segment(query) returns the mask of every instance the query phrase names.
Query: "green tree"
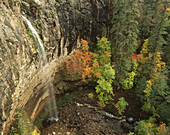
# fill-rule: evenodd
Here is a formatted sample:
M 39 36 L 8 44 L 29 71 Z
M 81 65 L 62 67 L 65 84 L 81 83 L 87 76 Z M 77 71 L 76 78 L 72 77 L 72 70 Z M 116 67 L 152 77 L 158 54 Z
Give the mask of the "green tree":
M 153 28 L 153 24 L 155 23 L 155 19 L 153 19 L 155 11 L 155 8 L 156 0 L 143 0 L 143 2 L 141 4 L 141 11 L 140 13 L 141 17 L 139 19 L 139 29 L 140 33 L 139 34 L 142 41 L 142 42 L 147 38 L 149 37 Z
M 99 39 L 101 38 L 97 38 L 97 48 L 95 54 L 96 52 L 96 59 L 98 60 L 99 64 L 101 67 L 105 65 L 106 64 L 111 63 L 111 44 L 110 40 L 109 42 L 107 38 L 103 37 L 104 38 Z
M 120 89 L 120 85 L 123 81 L 128 75 L 129 70 L 130 72 L 131 66 L 130 57 L 131 57 L 136 48 L 135 46 L 137 45 L 138 29 L 138 25 L 137 18 L 139 14 L 138 6 L 137 4 L 137 0 L 116 0 L 114 3 L 114 8 L 113 12 L 112 25 L 111 33 L 112 33 L 114 38 L 112 39 L 114 44 L 112 50 L 112 62 L 114 63 L 115 67 L 116 75 L 116 79 L 115 83 Z
M 96 68 L 100 68 L 97 71 L 100 75 L 97 81 L 98 85 L 95 87 L 96 91 L 97 94 L 98 92 L 98 96 L 99 102 L 98 102 L 101 107 L 105 107 L 105 104 L 108 104 L 110 99 L 111 100 L 112 100 L 112 96 L 114 96 L 113 91 L 112 85 L 113 81 L 115 78 L 115 71 L 111 65 L 111 44 L 107 39 L 107 38 L 102 37 L 104 38 L 96 38 L 98 39 L 97 46 L 96 54 L 95 59 L 97 59 L 99 66 Z M 92 70 L 95 71 L 95 69 Z
M 152 19 L 154 23 L 153 22 L 153 27 L 150 33 L 149 41 L 149 45 L 148 47 L 149 51 L 153 53 L 158 52 L 162 52 L 163 44 L 165 44 L 165 39 L 164 41 L 163 34 L 167 33 L 166 32 L 165 30 L 166 23 L 165 19 L 167 15 L 166 12 L 166 5 L 163 3 L 167 1 L 166 0 L 155 0 L 151 2 L 154 3 L 154 8 L 153 8 L 154 10 Z
M 158 112 L 156 108 L 161 108 L 161 102 L 166 102 L 166 97 L 168 94 L 167 76 L 167 72 L 166 63 L 162 61 L 162 60 L 161 56 L 163 52 L 162 49 L 164 44 L 166 43 L 163 36 L 166 32 L 165 30 L 166 22 L 166 15 L 167 17 L 166 10 L 166 0 L 152 0 L 154 1 L 150 2 L 147 0 L 143 1 L 145 2 L 146 7 L 152 7 L 153 11 L 151 12 L 149 16 L 151 16 L 150 21 L 152 22 L 151 27 L 152 25 L 152 29 L 150 29 L 148 34 L 149 38 L 144 42 L 143 48 L 141 52 L 144 56 L 143 60 L 138 66 L 140 70 L 139 71 L 136 90 L 138 92 L 136 93 L 144 94 L 144 96 L 140 96 L 143 98 L 144 104 L 143 109 L 147 111 L 151 111 L 153 113 Z M 144 10 L 152 10 L 148 8 L 147 8 Z M 144 29 L 148 29 L 146 25 L 146 28 L 142 28 Z M 145 82 L 145 85 L 141 84 Z
M 115 78 L 115 72 L 113 68 L 112 68 L 110 64 L 105 64 L 103 67 L 103 69 L 101 73 L 100 77 L 97 82 L 99 84 L 94 88 L 96 89 L 96 93 L 98 93 L 98 96 L 99 102 L 98 102 L 101 107 L 104 107 L 106 103 L 107 105 L 109 102 L 109 100 L 112 100 L 112 96 L 114 96 L 113 91 L 112 83 Z

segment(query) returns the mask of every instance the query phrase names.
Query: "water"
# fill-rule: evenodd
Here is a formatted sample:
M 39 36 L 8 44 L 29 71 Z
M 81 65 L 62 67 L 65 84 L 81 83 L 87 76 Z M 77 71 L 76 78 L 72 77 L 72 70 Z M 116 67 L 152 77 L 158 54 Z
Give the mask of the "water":
M 42 3 L 38 0 L 33 0 L 39 5 Z
M 34 28 L 29 20 L 23 16 L 22 15 L 23 18 L 27 23 L 29 27 L 32 32 L 33 35 L 36 41 L 37 39 L 40 46 L 37 46 L 39 55 L 41 55 L 41 53 L 45 53 L 45 50 L 43 45 L 39 37 L 37 32 Z
M 37 50 L 38 48 L 38 53 L 40 57 L 40 59 L 43 64 L 44 65 L 49 66 L 49 63 L 48 63 L 44 47 L 39 36 L 37 32 L 34 28 L 31 23 L 26 17 L 22 16 L 23 18 L 27 23 L 33 35 L 35 40 L 37 40 L 38 44 L 36 44 Z M 54 85 L 53 87 L 51 83 L 49 84 L 51 84 L 48 88 L 49 95 L 50 99 L 50 103 L 48 103 L 48 104 L 49 116 L 50 116 L 48 120 L 51 121 L 58 121 L 58 114 L 57 110 L 55 97 L 54 92 Z M 41 69 L 43 68 L 41 63 Z M 51 76 L 49 79 L 52 80 Z M 48 67 L 47 68 L 48 70 Z

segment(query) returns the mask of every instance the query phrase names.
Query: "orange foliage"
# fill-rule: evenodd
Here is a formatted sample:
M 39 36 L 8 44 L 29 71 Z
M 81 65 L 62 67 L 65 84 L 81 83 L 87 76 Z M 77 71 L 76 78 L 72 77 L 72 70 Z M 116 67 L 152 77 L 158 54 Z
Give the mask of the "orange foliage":
M 81 42 L 82 46 L 81 44 L 81 48 L 83 52 L 87 52 L 89 48 L 88 43 L 87 41 L 82 39 Z
M 168 126 L 167 128 L 165 123 L 161 123 L 161 125 L 157 128 L 158 132 L 158 134 L 163 135 L 167 134 L 168 132 Z
M 121 52 L 124 50 L 122 49 L 118 50 Z
M 101 74 L 100 73 L 99 64 L 96 58 L 93 62 L 93 65 L 92 65 L 94 77 L 99 78 Z
M 81 50 L 74 51 L 74 54 L 68 57 L 68 58 L 65 62 L 65 64 L 64 69 L 67 74 L 72 74 L 80 72 L 82 73 L 82 78 L 85 82 L 85 78 L 88 77 L 90 78 L 92 75 L 92 70 L 90 66 L 90 63 L 92 60 L 93 53 L 89 52 L 88 53 L 89 45 L 88 47 L 88 42 L 84 40 L 81 41 L 82 46 L 81 44 Z

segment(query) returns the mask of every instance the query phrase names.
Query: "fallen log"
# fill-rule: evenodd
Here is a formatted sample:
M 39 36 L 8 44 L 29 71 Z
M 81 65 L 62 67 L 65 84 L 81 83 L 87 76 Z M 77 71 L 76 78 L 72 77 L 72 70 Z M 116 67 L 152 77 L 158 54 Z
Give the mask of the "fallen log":
M 125 116 L 118 117 L 113 115 L 112 114 L 105 111 L 102 111 L 100 110 L 96 107 L 89 104 L 84 103 L 86 104 L 80 104 L 82 103 L 75 102 L 77 106 L 82 107 L 87 107 L 91 109 L 93 109 L 97 112 L 103 115 L 113 119 L 121 120 L 125 120 Z

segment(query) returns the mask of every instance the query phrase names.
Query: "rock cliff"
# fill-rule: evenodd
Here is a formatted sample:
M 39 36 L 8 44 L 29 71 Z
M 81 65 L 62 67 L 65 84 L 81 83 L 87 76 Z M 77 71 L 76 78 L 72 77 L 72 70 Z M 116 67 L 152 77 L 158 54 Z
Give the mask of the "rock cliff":
M 48 95 L 44 89 L 53 83 L 54 75 L 58 70 L 65 58 L 75 49 L 79 47 L 81 38 L 93 41 L 95 41 L 97 36 L 101 36 L 102 31 L 100 28 L 105 24 L 107 25 L 110 12 L 111 0 L 1 0 L 0 3 L 0 115 L 0 130 L 1 134 L 7 134 L 16 108 L 25 108 L 32 119 L 34 120 L 38 113 L 44 105 L 44 101 Z M 48 60 L 50 64 L 41 69 L 40 68 L 40 60 L 37 56 L 37 51 L 35 47 L 35 41 L 31 37 L 27 23 L 23 19 L 21 15 L 25 16 L 32 24 L 37 31 L 44 45 Z

